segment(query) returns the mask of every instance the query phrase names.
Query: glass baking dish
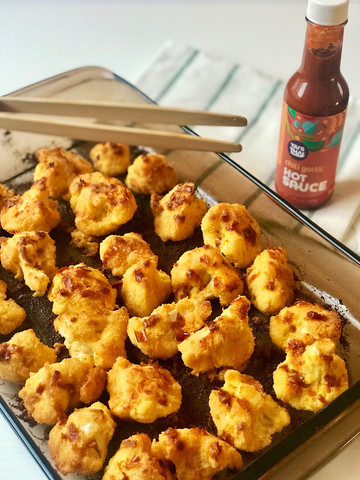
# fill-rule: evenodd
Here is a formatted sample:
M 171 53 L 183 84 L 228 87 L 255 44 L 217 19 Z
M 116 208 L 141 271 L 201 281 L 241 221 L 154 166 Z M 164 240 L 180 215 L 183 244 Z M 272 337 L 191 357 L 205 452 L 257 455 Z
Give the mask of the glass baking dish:
M 360 347 L 360 304 L 357 297 L 360 289 L 360 257 L 325 232 L 225 155 L 221 154 L 184 151 L 158 151 L 165 154 L 178 173 L 180 181 L 195 181 L 200 195 L 210 203 L 223 202 L 244 204 L 260 225 L 263 245 L 285 246 L 290 263 L 298 279 L 297 286 L 306 295 L 337 310 L 341 314 L 344 324 L 340 353 L 346 360 L 349 373 L 350 388 L 329 405 L 316 414 L 305 414 L 283 433 L 275 435 L 270 446 L 258 453 L 244 456 L 244 466 L 232 479 L 300 479 L 305 478 L 330 458 L 358 433 L 360 424 L 360 370 L 358 363 Z M 18 96 L 49 97 L 72 99 L 86 99 L 135 103 L 153 102 L 126 81 L 106 69 L 95 67 L 84 67 L 48 79 L 13 93 Z M 18 132 L 0 131 L 0 182 L 20 185 L 31 181 L 35 162 L 34 151 L 45 146 L 61 146 L 65 148 L 73 148 L 85 156 L 89 149 L 89 144 L 68 139 Z M 0 380 L 0 410 L 33 455 L 50 480 L 66 478 L 56 471 L 48 452 L 47 441 L 49 426 L 36 425 L 26 420 L 20 408 L 17 394 L 19 387 Z M 141 124 L 147 128 L 178 131 L 180 127 Z M 65 477 L 71 480 L 87 477 L 70 474 Z M 0 341 L 6 341 L 11 336 L 0 336 Z M 86 478 L 99 479 L 101 473 Z M 184 127 L 190 135 L 195 133 Z

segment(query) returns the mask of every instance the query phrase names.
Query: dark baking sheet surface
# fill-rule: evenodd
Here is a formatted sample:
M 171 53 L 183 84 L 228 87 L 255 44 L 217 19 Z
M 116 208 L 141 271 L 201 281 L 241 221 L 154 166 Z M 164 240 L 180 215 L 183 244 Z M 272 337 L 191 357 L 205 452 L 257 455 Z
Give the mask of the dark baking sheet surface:
M 157 420 L 151 424 L 140 424 L 136 422 L 126 422 L 116 419 L 118 425 L 114 436 L 109 446 L 108 456 L 105 465 L 118 448 L 122 440 L 140 431 L 154 438 L 169 427 L 178 428 L 200 427 L 216 435 L 216 429 L 211 417 L 208 402 L 210 391 L 223 385 L 220 381 L 209 381 L 205 374 L 195 377 L 183 363 L 180 354 L 168 360 L 159 360 L 159 364 L 168 369 L 182 386 L 183 398 L 180 410 L 175 414 Z M 288 407 L 292 422 L 280 433 L 274 435 L 272 445 L 256 453 L 241 452 L 243 458 L 244 466 L 240 473 L 234 476 L 234 471 L 223 471 L 213 478 L 244 478 L 249 468 L 258 475 L 284 456 L 285 452 L 299 445 L 322 425 L 327 423 L 334 413 L 342 411 L 345 403 L 340 399 L 315 416 L 312 412 L 299 411 Z M 7 294 L 27 311 L 27 319 L 15 332 L 7 335 L 0 335 L 0 342 L 8 341 L 17 332 L 31 327 L 44 344 L 52 346 L 56 343 L 62 343 L 63 339 L 54 331 L 53 322 L 55 316 L 52 312 L 52 303 L 45 297 L 34 297 L 28 287 L 15 279 L 12 273 L 0 267 L 0 278 L 8 284 Z M 113 233 L 122 235 L 128 232 L 140 232 L 159 259 L 159 268 L 170 274 L 173 263 L 187 250 L 204 245 L 200 229 L 196 230 L 193 236 L 182 242 L 162 242 L 154 232 L 152 215 L 149 203 L 149 196 L 135 194 L 138 209 L 132 220 Z M 265 391 L 275 398 L 272 375 L 278 364 L 285 359 L 285 354 L 272 344 L 269 334 L 269 318 L 252 307 L 249 313 L 250 323 L 256 340 L 255 349 L 248 366 L 244 371 L 258 380 L 264 387 Z M 98 254 L 92 257 L 86 256 L 83 251 L 70 245 L 71 236 L 69 232 L 74 226 L 74 217 L 68 202 L 60 200 L 59 207 L 62 217 L 61 223 L 50 234 L 57 244 L 57 268 L 82 262 L 94 268 L 102 268 L 102 263 Z M 4 183 L 21 195 L 33 183 L 27 179 L 32 170 L 29 166 L 30 172 Z M 297 282 L 297 298 L 316 301 L 327 305 L 326 298 L 321 299 L 321 293 L 316 295 L 303 287 L 301 282 Z M 133 363 L 148 362 L 149 358 L 143 354 L 127 340 L 126 347 L 128 358 Z M 26 421 L 30 430 L 36 423 L 27 416 L 20 400 L 17 396 L 15 402 L 15 415 Z M 340 340 L 340 354 L 346 361 L 348 350 L 346 334 Z M 76 151 L 87 159 L 91 145 L 84 143 L 77 145 Z M 221 308 L 217 301 L 212 301 L 213 312 L 211 319 L 220 314 Z M 110 282 L 114 283 L 119 280 L 112 276 L 109 271 L 103 270 Z M 132 148 L 132 159 L 142 152 L 136 148 Z M 108 396 L 104 391 L 100 400 L 107 404 Z M 69 355 L 64 347 L 59 360 Z M 104 470 L 90 477 L 101 478 Z M 51 427 L 45 427 L 44 442 Z M 354 390 L 348 401 L 352 399 L 356 392 Z M 296 435 L 288 436 L 296 430 Z M 22 177 L 26 177 L 26 181 L 22 182 Z M 117 302 L 121 307 L 121 299 Z M 347 324 L 344 317 L 343 324 Z

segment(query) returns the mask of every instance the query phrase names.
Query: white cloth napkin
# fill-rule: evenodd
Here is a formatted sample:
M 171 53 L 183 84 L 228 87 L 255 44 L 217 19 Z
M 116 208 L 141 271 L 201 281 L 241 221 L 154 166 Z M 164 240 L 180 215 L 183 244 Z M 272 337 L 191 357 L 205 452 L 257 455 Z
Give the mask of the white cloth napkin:
M 193 129 L 202 136 L 240 142 L 243 147 L 242 152 L 230 155 L 232 159 L 271 188 L 274 188 L 274 178 L 278 145 L 283 94 L 285 85 L 282 81 L 245 65 L 235 65 L 227 61 L 196 50 L 188 46 L 167 41 L 136 83 L 137 87 L 162 106 L 168 106 L 206 110 L 243 115 L 249 120 L 246 128 L 197 126 Z M 323 206 L 315 210 L 303 212 L 326 231 L 352 249 L 355 253 L 360 254 L 360 99 L 350 98 L 338 166 L 335 192 L 330 200 Z

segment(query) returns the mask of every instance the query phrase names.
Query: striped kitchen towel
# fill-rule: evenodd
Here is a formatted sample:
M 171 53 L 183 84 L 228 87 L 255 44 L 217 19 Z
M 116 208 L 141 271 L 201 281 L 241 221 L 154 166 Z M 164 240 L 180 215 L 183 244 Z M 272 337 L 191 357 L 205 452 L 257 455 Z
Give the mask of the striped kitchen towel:
M 137 87 L 160 105 L 222 112 L 243 115 L 249 120 L 246 128 L 232 127 L 196 126 L 192 128 L 201 136 L 240 142 L 244 148 L 241 153 L 230 154 L 231 158 L 264 183 L 274 190 L 274 181 L 283 95 L 285 85 L 282 81 L 246 65 L 235 65 L 228 61 L 198 51 L 188 46 L 168 41 L 136 82 Z M 360 255 L 360 99 L 350 98 L 338 166 L 336 187 L 332 198 L 323 206 L 315 210 L 302 212 L 316 223 L 355 252 Z

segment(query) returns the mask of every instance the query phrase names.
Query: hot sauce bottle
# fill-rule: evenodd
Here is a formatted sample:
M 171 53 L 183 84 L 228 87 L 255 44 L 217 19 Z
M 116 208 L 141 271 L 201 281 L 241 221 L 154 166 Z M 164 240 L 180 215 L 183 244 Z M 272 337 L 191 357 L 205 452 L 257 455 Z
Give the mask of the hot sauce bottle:
M 344 27 L 347 22 L 348 4 L 350 0 L 309 0 L 306 18 L 308 24 L 307 28 L 304 51 L 301 67 L 289 80 L 285 89 L 275 181 L 276 191 L 297 208 L 311 208 L 321 205 L 329 199 L 334 189 L 336 171 L 349 96 L 348 86 L 340 71 Z

